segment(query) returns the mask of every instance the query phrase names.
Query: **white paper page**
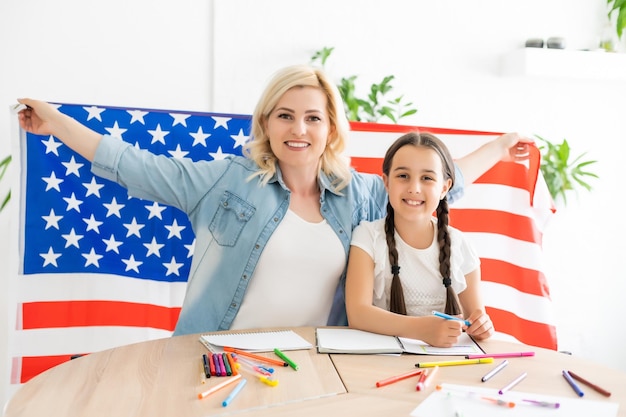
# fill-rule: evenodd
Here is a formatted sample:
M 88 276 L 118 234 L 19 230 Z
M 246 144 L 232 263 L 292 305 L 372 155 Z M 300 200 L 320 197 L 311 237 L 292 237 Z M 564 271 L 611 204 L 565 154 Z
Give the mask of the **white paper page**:
M 575 397 L 565 397 L 544 395 L 514 391 L 510 391 L 500 396 L 497 389 L 490 389 L 473 386 L 449 384 L 441 384 L 442 389 L 433 392 L 417 407 L 411 412 L 410 417 L 450 417 L 454 416 L 473 417 L 569 417 L 582 416 L 605 417 L 616 417 L 620 403 L 608 401 L 597 401 Z M 523 401 L 525 399 L 558 403 L 560 407 L 542 407 Z M 502 400 L 515 403 L 514 407 L 499 405 L 485 398 Z
M 281 350 L 293 350 L 308 349 L 313 347 L 313 345 L 296 333 L 290 330 L 284 331 L 253 332 L 247 333 L 228 333 L 212 335 L 202 335 L 201 339 L 209 343 L 214 346 L 221 347 L 225 346 L 244 350 L 260 352 L 269 352 L 277 348 Z
M 417 354 L 438 355 L 459 355 L 480 354 L 484 353 L 471 337 L 466 333 L 462 333 L 457 344 L 455 346 L 448 348 L 444 348 L 434 347 L 420 340 L 398 337 L 404 348 L 405 352 Z

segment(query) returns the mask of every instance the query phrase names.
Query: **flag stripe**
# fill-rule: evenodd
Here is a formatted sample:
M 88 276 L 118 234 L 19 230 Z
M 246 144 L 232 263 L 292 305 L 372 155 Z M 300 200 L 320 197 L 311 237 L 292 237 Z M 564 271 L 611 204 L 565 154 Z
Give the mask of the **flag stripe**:
M 487 313 L 489 314 L 496 329 L 506 329 L 506 333 L 511 335 L 524 344 L 555 350 L 557 349 L 556 338 L 556 327 L 540 322 L 537 322 L 521 319 L 511 312 L 491 307 L 487 307 Z
M 79 326 L 118 326 L 147 327 L 173 331 L 180 312 L 180 307 L 169 308 L 151 304 L 141 304 L 117 301 L 95 301 L 57 301 L 22 303 L 22 309 L 23 321 L 22 325 L 24 330 L 32 329 Z
M 482 282 L 487 281 L 510 286 L 521 292 L 538 296 L 550 297 L 550 293 L 546 278 L 542 272 L 533 269 L 523 268 L 507 262 L 497 259 L 481 258 L 481 266 Z M 510 277 L 515 277 L 514 281 Z
M 512 238 L 540 244 L 542 240 L 542 235 L 534 226 L 534 222 L 527 217 L 505 212 L 494 210 L 463 209 L 461 210 L 450 209 L 450 224 L 459 229 L 466 232 L 472 232 L 493 233 L 505 235 Z

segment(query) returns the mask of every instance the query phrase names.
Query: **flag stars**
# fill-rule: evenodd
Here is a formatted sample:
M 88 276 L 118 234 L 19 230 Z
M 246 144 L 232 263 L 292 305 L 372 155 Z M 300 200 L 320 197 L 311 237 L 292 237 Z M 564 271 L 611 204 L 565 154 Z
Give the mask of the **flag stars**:
M 75 246 L 76 248 L 80 248 L 79 243 L 78 243 L 83 237 L 83 235 L 77 235 L 75 232 L 74 228 L 72 228 L 69 234 L 62 234 L 62 236 L 66 241 L 65 248 L 67 248 L 70 246 Z
M 83 183 L 82 185 L 87 189 L 85 197 L 86 196 L 94 195 L 98 197 L 100 197 L 100 190 L 105 186 L 102 184 L 100 184 L 96 182 L 96 178 L 94 177 L 93 176 L 90 183 Z
M 155 237 L 153 237 L 151 243 L 147 244 L 146 243 L 142 244 L 148 249 L 146 256 L 147 257 L 151 255 L 154 255 L 160 258 L 160 249 L 164 247 L 164 244 L 158 244 Z
M 187 245 L 184 245 L 184 246 L 187 250 L 188 251 L 187 258 L 191 258 L 193 255 L 195 248 L 196 239 L 194 238 L 191 244 Z
M 152 135 L 152 139 L 151 144 L 153 144 L 157 142 L 159 142 L 165 145 L 165 138 L 169 133 L 169 131 L 163 131 L 160 126 L 160 124 L 157 124 L 157 126 L 155 130 L 148 130 L 148 132 Z
M 124 243 L 121 241 L 116 241 L 114 236 L 112 233 L 109 239 L 102 239 L 102 240 L 106 245 L 105 253 L 106 252 L 113 251 L 118 254 L 119 254 L 119 247 Z
M 134 272 L 139 273 L 138 267 L 143 264 L 143 262 L 135 260 L 134 255 L 131 254 L 129 259 L 122 259 L 122 260 L 126 265 L 125 271 L 127 272 L 131 270 L 136 271 Z
M 89 219 L 83 218 L 83 220 L 87 225 L 86 231 L 94 230 L 95 232 L 99 234 L 99 227 L 104 223 L 100 221 L 97 221 L 94 217 L 92 213 Z
M 59 184 L 63 182 L 65 180 L 56 177 L 56 175 L 54 171 L 52 171 L 50 176 L 48 177 L 42 177 L 42 180 L 47 183 L 45 191 L 49 191 L 51 189 L 55 189 L 60 192 L 60 189 Z
M 212 116 L 212 118 L 215 122 L 214 129 L 218 129 L 216 128 L 222 127 L 227 130 L 228 130 L 228 122 L 233 118 L 227 117 Z
M 47 266 L 48 265 L 54 265 L 52 266 L 58 267 L 56 260 L 62 255 L 59 253 L 54 253 L 52 247 L 50 247 L 47 253 L 42 253 L 38 254 L 44 259 L 43 267 Z
M 87 121 L 88 121 L 94 118 L 102 122 L 101 113 L 105 110 L 104 108 L 100 108 L 96 106 L 93 106 L 89 107 L 84 107 L 82 108 L 88 112 Z
M 104 257 L 103 256 L 95 253 L 95 252 L 94 248 L 91 248 L 90 252 L 81 254 L 86 260 L 84 267 L 86 267 L 90 265 L 93 265 L 99 268 L 99 260 Z
M 149 219 L 156 217 L 161 220 L 162 220 L 162 212 L 168 207 L 164 206 L 163 206 L 156 202 L 153 202 L 153 204 L 149 206 L 145 206 L 148 211 L 149 211 L 148 218 Z
M 118 218 L 122 218 L 120 210 L 126 206 L 122 204 L 118 204 L 116 200 L 116 197 L 113 197 L 111 203 L 104 203 L 103 205 L 106 209 L 107 207 L 107 212 L 106 216 L 107 218 L 113 215 L 117 216 Z
M 135 217 L 134 216 L 131 222 L 132 223 L 128 223 L 124 224 L 124 227 L 126 227 L 127 231 L 126 237 L 131 237 L 129 236 L 134 235 L 140 238 L 141 238 L 140 231 L 142 229 L 146 226 L 144 225 L 138 224 Z
M 248 136 L 243 133 L 243 129 L 240 129 L 238 134 L 236 135 L 230 135 L 230 136 L 235 142 L 233 148 L 241 147 L 242 146 L 249 140 L 250 136 Z
M 77 175 L 75 176 L 80 177 L 79 169 L 85 165 L 81 163 L 77 163 L 74 156 L 72 156 L 70 160 L 70 162 L 65 162 L 61 163 L 66 167 L 66 174 L 64 175 L 68 176 L 71 174 Z
M 117 138 L 122 139 L 123 134 L 128 130 L 126 129 L 120 128 L 117 121 L 115 121 L 114 124 L 115 125 L 111 128 L 105 128 L 110 135 Z
M 176 126 L 177 124 L 181 124 L 182 126 L 187 127 L 187 125 L 186 120 L 191 116 L 188 114 L 172 113 L 168 114 L 174 119 L 172 126 Z
M 66 202 L 68 206 L 67 207 L 66 211 L 69 211 L 73 209 L 80 213 L 80 205 L 82 205 L 83 201 L 76 199 L 75 194 L 76 193 L 72 193 L 70 198 L 65 197 L 62 199 L 66 201 Z
M 176 276 L 180 276 L 179 269 L 185 264 L 181 263 L 177 263 L 174 256 L 172 256 L 171 261 L 168 263 L 163 263 L 163 266 L 167 267 L 166 276 L 173 274 L 175 274 Z
M 51 208 L 50 213 L 48 216 L 42 216 L 42 217 L 46 222 L 45 230 L 50 229 L 48 228 L 53 227 L 59 230 L 59 226 L 58 221 L 64 217 L 62 216 L 57 216 L 54 211 L 55 210 Z
M 194 139 L 192 146 L 192 147 L 199 144 L 205 147 L 207 146 L 206 143 L 206 139 L 210 137 L 212 135 L 211 134 L 203 132 L 202 126 L 201 125 L 196 133 L 190 133 L 190 134 Z
M 58 149 L 62 144 L 60 141 L 55 141 L 54 137 L 51 135 L 47 141 L 42 140 L 41 142 L 45 145 L 46 149 L 45 154 L 54 153 L 57 157 L 59 156 Z
M 221 147 L 222 146 L 218 147 L 217 152 L 211 153 L 210 151 L 209 155 L 215 160 L 220 160 L 225 159 L 226 156 L 230 154 L 224 153 L 222 151 Z
M 182 239 L 180 232 L 186 228 L 185 226 L 179 226 L 176 219 L 174 219 L 173 223 L 169 226 L 165 225 L 164 227 L 169 231 L 168 238 L 169 239 L 170 239 L 175 236 L 176 237 L 180 239 Z
M 144 125 L 145 125 L 144 117 L 149 114 L 148 112 L 140 110 L 127 110 L 127 111 L 131 116 L 130 124 L 135 123 L 133 122 L 138 122 Z
M 189 152 L 181 150 L 180 144 L 177 144 L 176 147 L 177 148 L 173 151 L 168 151 L 168 152 L 173 158 L 178 159 L 182 159 L 189 154 Z

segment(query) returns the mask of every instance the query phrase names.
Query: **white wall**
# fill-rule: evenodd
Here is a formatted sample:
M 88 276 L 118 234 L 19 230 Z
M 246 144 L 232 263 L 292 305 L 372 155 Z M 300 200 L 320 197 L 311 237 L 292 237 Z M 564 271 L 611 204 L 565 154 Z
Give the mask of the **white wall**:
M 0 109 L 8 107 L 19 96 L 31 96 L 52 101 L 250 114 L 264 84 L 274 70 L 289 63 L 307 63 L 313 52 L 324 46 L 336 47 L 327 68 L 336 77 L 356 74 L 364 87 L 388 74 L 396 75 L 395 91 L 403 93 L 419 107 L 418 114 L 405 122 L 426 126 L 535 133 L 557 141 L 567 137 L 576 153 L 589 150 L 589 157 L 600 160 L 596 171 L 602 176 L 592 194 L 583 194 L 557 215 L 544 235 L 547 275 L 558 317 L 560 348 L 626 371 L 626 359 L 620 349 L 626 340 L 619 321 L 613 324 L 622 312 L 619 306 L 626 287 L 626 277 L 621 267 L 621 244 L 615 244 L 626 230 L 626 224 L 612 195 L 619 191 L 626 135 L 623 113 L 626 82 L 505 77 L 499 74 L 501 56 L 523 45 L 528 37 L 564 36 L 571 48 L 593 48 L 604 23 L 604 0 L 530 0 L 523 2 L 492 0 L 434 2 L 423 0 L 319 0 L 312 4 L 283 0 L 138 0 L 95 3 L 78 0 L 4 0 L 0 4 Z M 10 396 L 3 387 L 9 367 L 5 335 L 13 313 L 8 310 L 13 290 L 5 267 L 0 270 L 0 404 Z M 0 110 L 0 156 L 10 151 L 10 112 Z M 0 214 L 0 253 L 6 254 L 10 245 L 7 232 L 14 211 Z

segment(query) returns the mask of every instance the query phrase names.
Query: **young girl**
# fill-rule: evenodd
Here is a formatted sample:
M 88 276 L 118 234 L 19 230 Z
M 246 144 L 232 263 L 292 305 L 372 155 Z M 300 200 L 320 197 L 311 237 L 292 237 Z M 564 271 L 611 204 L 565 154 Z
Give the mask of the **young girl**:
M 408 133 L 396 140 L 387 151 L 383 163 L 383 180 L 389 196 L 386 218 L 373 221 L 364 221 L 353 231 L 346 282 L 346 305 L 350 327 L 378 333 L 420 339 L 434 346 L 449 347 L 455 344 L 463 330 L 477 339 L 484 339 L 491 336 L 495 330 L 480 298 L 480 260 L 461 232 L 449 226 L 447 194 L 454 184 L 454 165 L 449 151 L 439 139 L 429 133 Z M 471 322 L 469 327 L 459 320 L 448 320 L 432 315 L 432 311 L 443 311 L 447 314 L 462 317 Z M 436 211 L 436 220 L 431 214 Z

